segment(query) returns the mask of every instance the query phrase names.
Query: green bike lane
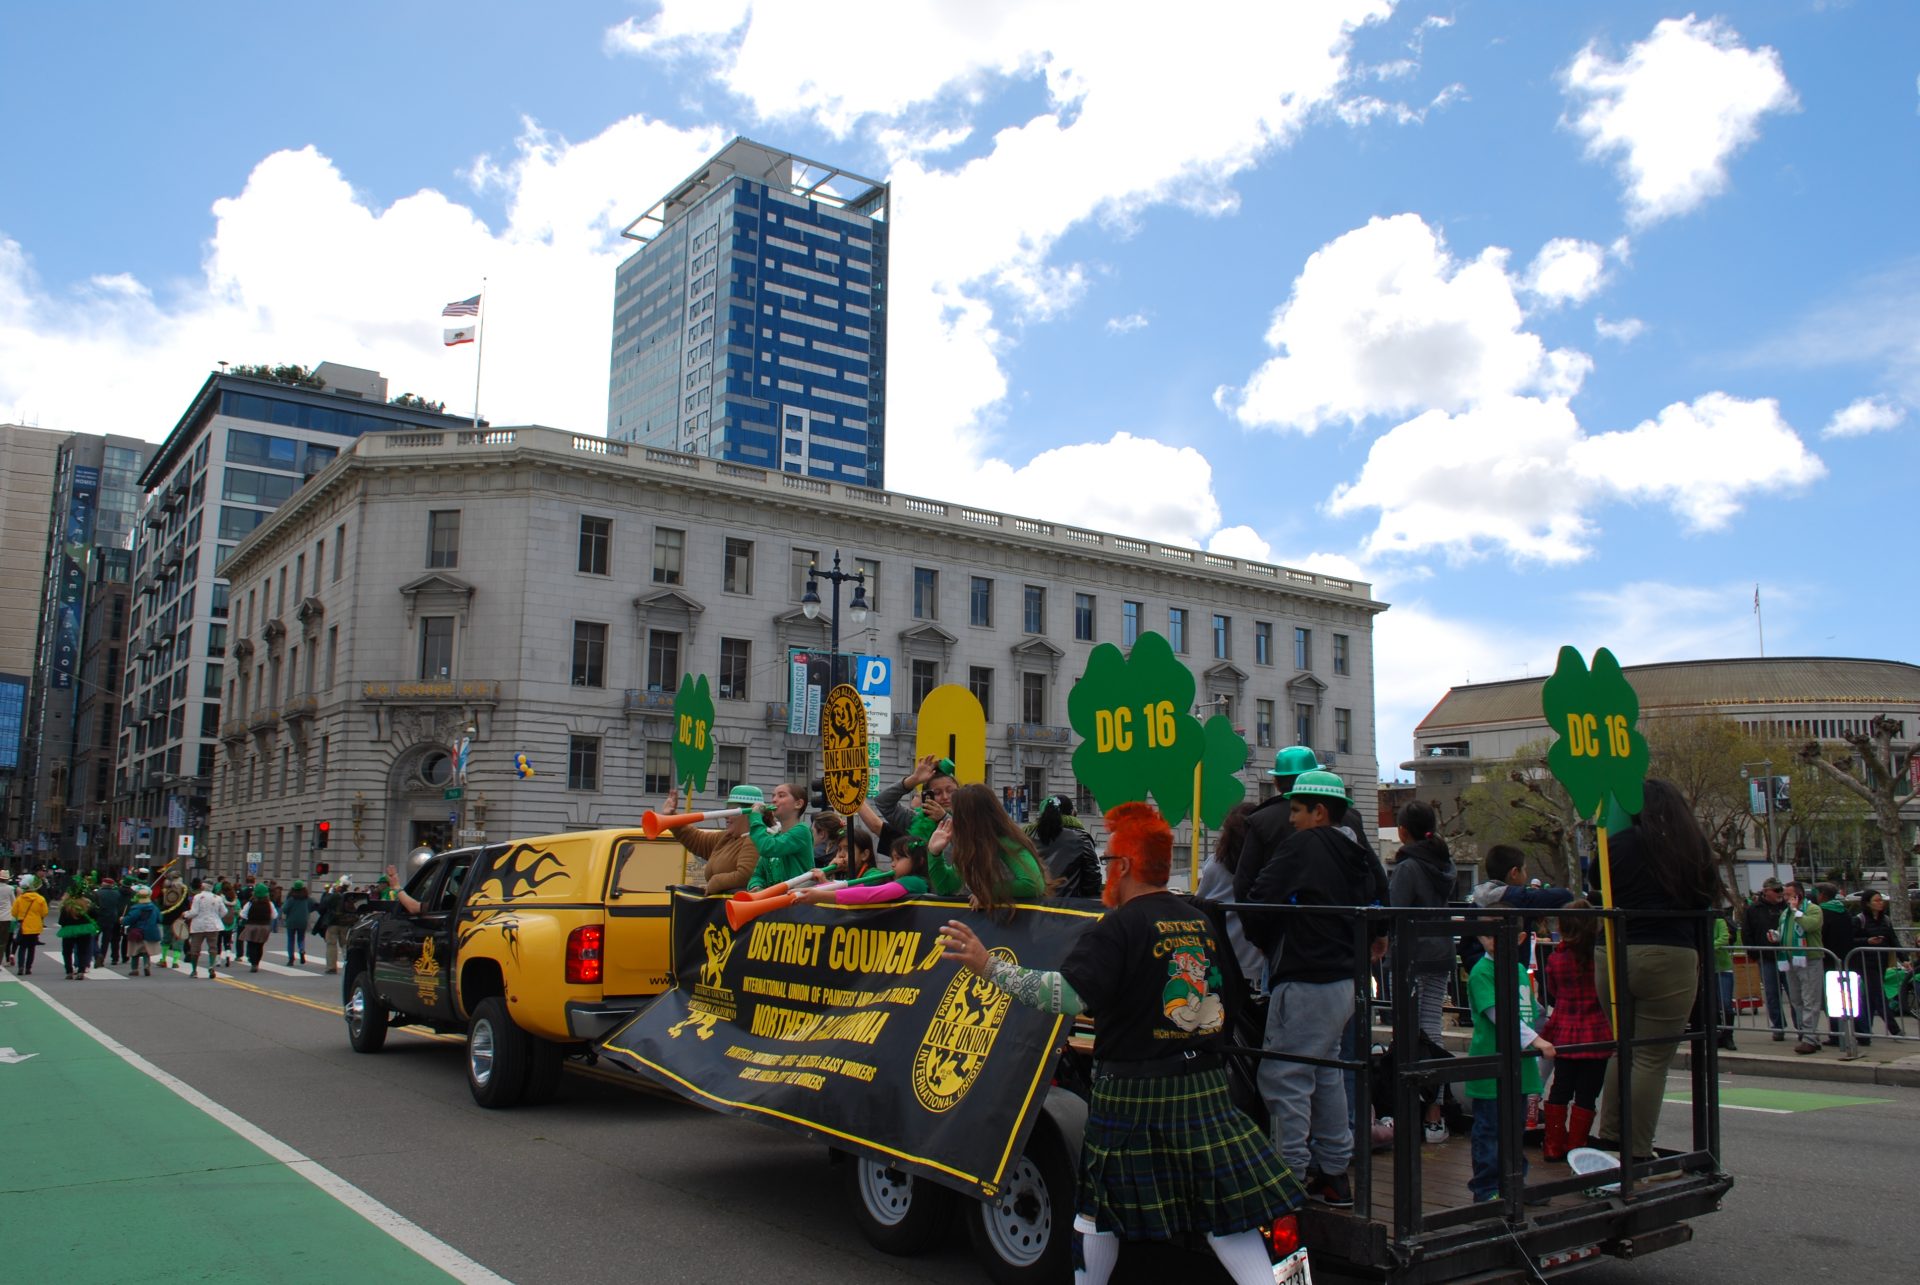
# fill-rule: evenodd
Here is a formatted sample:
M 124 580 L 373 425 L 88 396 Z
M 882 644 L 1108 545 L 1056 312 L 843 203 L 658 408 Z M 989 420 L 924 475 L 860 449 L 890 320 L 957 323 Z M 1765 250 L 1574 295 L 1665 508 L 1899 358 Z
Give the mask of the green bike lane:
M 115 1279 L 128 1274 L 211 1281 L 335 1282 L 355 1276 L 394 1282 L 501 1281 L 500 1277 L 439 1241 L 335 1175 L 49 1002 L 38 986 L 8 978 L 0 987 L 0 1094 L 16 1124 L 33 1118 L 46 1144 L 31 1148 L 39 1163 L 22 1164 L 21 1134 L 15 1129 L 0 1194 L 9 1227 L 9 1275 L 15 1279 Z M 246 1249 L 227 1232 L 272 1232 Z

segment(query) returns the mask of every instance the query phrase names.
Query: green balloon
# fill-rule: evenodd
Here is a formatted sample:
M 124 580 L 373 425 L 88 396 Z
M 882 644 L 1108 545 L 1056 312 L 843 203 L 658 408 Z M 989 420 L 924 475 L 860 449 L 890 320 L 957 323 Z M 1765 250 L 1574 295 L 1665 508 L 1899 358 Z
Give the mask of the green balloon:
M 1248 746 L 1225 714 L 1216 713 L 1204 723 L 1205 750 L 1201 768 L 1200 816 L 1206 826 L 1217 829 L 1230 811 L 1244 800 L 1247 786 L 1237 773 L 1247 764 Z
M 673 706 L 673 728 L 672 753 L 676 782 L 689 785 L 689 796 L 693 789 L 705 789 L 710 768 L 715 756 L 713 735 L 715 710 L 707 676 L 683 675 Z
M 1180 662 L 1163 636 L 1150 632 L 1141 635 L 1128 657 L 1112 644 L 1102 644 L 1090 654 L 1087 669 L 1068 696 L 1069 723 L 1083 739 L 1072 757 L 1075 776 L 1095 797 L 1103 811 L 1130 801 L 1155 800 L 1170 826 L 1184 819 L 1193 805 L 1193 772 L 1206 750 L 1207 739 L 1199 720 L 1190 713 L 1196 686 L 1192 673 Z
M 1550 772 L 1565 787 L 1580 817 L 1595 818 L 1610 796 L 1630 815 L 1642 809 L 1649 752 L 1645 738 L 1637 728 L 1639 705 L 1637 696 L 1611 652 L 1602 647 L 1595 654 L 1591 671 L 1575 647 L 1563 646 L 1554 673 L 1542 687 L 1542 705 L 1547 722 L 1558 737 L 1546 755 Z

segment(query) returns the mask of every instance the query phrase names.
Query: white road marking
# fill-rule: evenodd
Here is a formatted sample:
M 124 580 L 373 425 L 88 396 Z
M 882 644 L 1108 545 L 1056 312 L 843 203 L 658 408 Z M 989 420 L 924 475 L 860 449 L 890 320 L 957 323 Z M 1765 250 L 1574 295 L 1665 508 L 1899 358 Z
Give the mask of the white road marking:
M 510 1285 L 507 1280 L 454 1248 L 313 1160 L 131 1050 L 66 1007 L 34 982 L 18 979 L 60 1015 L 105 1048 L 307 1180 L 455 1279 L 475 1285 Z

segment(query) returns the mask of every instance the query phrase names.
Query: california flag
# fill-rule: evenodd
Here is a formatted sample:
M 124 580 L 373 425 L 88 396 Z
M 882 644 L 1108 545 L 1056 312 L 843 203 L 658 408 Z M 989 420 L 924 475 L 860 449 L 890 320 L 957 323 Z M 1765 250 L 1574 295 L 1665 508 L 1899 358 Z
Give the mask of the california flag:
M 475 327 L 468 326 L 459 328 L 445 329 L 443 333 L 445 346 L 454 346 L 474 342 L 476 337 Z

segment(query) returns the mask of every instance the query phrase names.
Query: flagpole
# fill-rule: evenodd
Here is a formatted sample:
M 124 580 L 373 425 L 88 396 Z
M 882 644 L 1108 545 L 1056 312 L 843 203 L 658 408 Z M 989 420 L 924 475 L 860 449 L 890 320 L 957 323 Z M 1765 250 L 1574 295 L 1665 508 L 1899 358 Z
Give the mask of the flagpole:
M 478 432 L 480 423 L 479 406 L 482 372 L 484 356 L 485 292 L 487 279 L 483 276 L 483 283 L 480 297 L 479 316 L 477 330 L 476 381 L 474 400 L 473 423 L 474 432 Z
M 1764 622 L 1761 606 L 1760 587 L 1756 582 L 1754 600 L 1754 608 L 1758 637 L 1760 658 L 1764 658 Z

